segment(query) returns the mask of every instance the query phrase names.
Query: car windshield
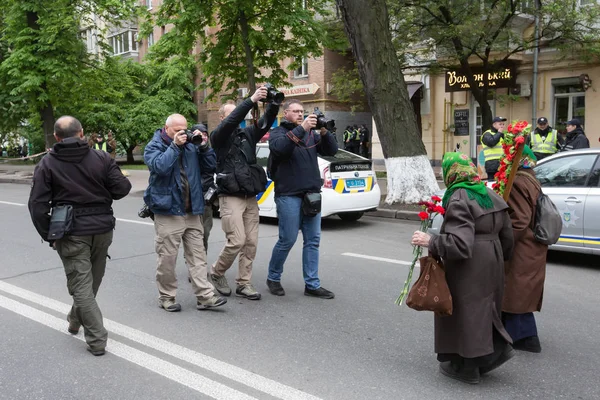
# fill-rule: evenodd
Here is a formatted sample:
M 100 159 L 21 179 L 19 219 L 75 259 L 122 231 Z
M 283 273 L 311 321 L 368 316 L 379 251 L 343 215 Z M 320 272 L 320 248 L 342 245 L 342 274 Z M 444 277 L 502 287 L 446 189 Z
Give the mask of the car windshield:
M 350 161 L 363 160 L 365 159 L 355 154 L 348 152 L 344 150 L 338 150 L 338 152 L 333 156 L 319 156 L 322 158 L 330 162 L 343 161 Z

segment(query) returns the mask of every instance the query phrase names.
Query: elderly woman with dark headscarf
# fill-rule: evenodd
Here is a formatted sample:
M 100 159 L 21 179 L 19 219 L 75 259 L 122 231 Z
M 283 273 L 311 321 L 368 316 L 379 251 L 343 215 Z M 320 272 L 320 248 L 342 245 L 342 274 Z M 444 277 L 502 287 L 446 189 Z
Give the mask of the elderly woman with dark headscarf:
M 542 352 L 533 311 L 541 311 L 546 268 L 547 246 L 537 241 L 534 236 L 533 229 L 537 202 L 541 189 L 532 167 L 535 166 L 536 158 L 530 147 L 525 146 L 519 166 L 508 201 L 515 242 L 515 246 L 512 259 L 505 264 L 505 289 L 503 305 L 503 321 L 506 329 L 513 340 L 515 349 L 537 353 Z
M 449 316 L 435 316 L 435 351 L 440 362 L 440 372 L 445 375 L 472 384 L 479 383 L 480 375 L 496 368 L 511 358 L 515 353 L 510 345 L 511 339 L 501 323 L 501 310 L 504 285 L 504 262 L 512 255 L 513 243 L 512 227 L 507 211 L 508 207 L 504 200 L 481 182 L 474 165 L 466 155 L 459 153 L 446 153 L 442 164 L 444 180 L 447 187 L 442 203 L 446 212 L 439 236 L 434 236 L 418 231 L 413 234 L 412 244 L 427 247 L 433 255 L 441 257 L 445 266 L 446 277 L 453 301 L 453 314 Z

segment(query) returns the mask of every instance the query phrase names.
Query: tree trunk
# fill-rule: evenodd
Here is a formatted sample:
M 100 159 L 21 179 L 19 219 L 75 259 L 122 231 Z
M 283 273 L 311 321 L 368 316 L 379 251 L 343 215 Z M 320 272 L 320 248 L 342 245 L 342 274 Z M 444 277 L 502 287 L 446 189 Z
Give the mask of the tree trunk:
M 42 123 L 45 140 L 46 149 L 51 148 L 56 142 L 54 135 L 54 111 L 52 106 L 50 102 L 46 101 L 42 106 L 39 111 Z
M 382 147 L 388 172 L 388 191 L 386 201 L 389 205 L 395 202 L 414 203 L 427 198 L 439 189 L 423 143 L 420 138 L 416 119 L 396 51 L 392 42 L 386 0 L 372 0 L 366 8 L 364 0 L 335 0 L 340 9 L 346 32 L 352 47 L 371 111 L 372 111 Z
M 254 59 L 252 51 L 249 40 L 249 25 L 243 9 L 240 12 L 239 18 L 241 33 L 242 40 L 245 52 L 248 77 L 249 95 L 253 94 L 256 90 L 255 74 L 254 65 Z
M 127 146 L 123 146 L 126 148 L 127 161 L 127 164 L 134 164 L 135 162 L 133 151 L 136 147 L 136 145 L 131 145 Z

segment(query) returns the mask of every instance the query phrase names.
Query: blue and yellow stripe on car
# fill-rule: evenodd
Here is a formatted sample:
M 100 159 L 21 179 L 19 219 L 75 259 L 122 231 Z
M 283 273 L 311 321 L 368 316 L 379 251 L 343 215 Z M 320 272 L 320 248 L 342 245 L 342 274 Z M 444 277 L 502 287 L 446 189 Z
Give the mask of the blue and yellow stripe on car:
M 257 202 L 259 205 L 265 202 L 268 197 L 270 196 L 274 189 L 274 183 L 272 180 L 268 180 L 267 183 L 265 191 L 260 193 L 256 195 Z
M 558 242 L 561 243 L 587 244 L 596 245 L 600 246 L 600 238 L 575 236 L 567 235 L 561 235 Z
M 348 193 L 354 193 L 369 192 L 373 189 L 375 181 L 372 176 L 365 178 L 365 187 L 361 189 L 347 189 L 345 183 L 345 179 L 332 179 L 332 185 L 335 191 L 341 194 Z M 363 178 L 358 178 L 361 179 Z

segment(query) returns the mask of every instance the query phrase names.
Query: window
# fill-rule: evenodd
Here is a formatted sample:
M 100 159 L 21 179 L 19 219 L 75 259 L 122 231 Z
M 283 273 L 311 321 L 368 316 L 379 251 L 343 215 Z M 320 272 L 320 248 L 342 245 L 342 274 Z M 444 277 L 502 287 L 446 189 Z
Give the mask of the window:
M 583 155 L 575 155 L 558 158 L 539 165 L 535 168 L 536 176 L 540 182 L 542 187 L 585 187 L 592 168 L 597 158 L 596 154 L 587 154 Z
M 308 77 L 308 61 L 306 57 L 301 60 L 301 64 L 299 68 L 294 71 L 294 78 Z
M 580 6 L 584 6 L 593 4 L 597 2 L 597 0 L 579 0 L 579 4 Z
M 118 33 L 108 38 L 110 46 L 111 46 L 113 55 L 119 55 L 131 52 L 137 52 L 138 49 L 136 40 L 137 31 L 129 30 L 124 32 Z
M 148 10 L 151 10 L 152 8 L 152 0 L 146 0 L 146 5 Z
M 268 158 L 270 153 L 270 149 L 267 147 L 257 147 L 257 152 L 256 156 L 257 160 L 257 164 L 261 166 L 262 167 L 266 168 L 268 163 Z
M 150 47 L 154 44 L 154 40 L 153 33 L 151 32 L 148 37 L 148 47 Z
M 579 119 L 583 126 L 585 123 L 585 93 L 581 84 L 578 78 L 565 78 L 563 79 L 553 79 L 554 93 L 554 114 L 553 127 L 562 133 L 566 133 L 566 122 L 574 118 Z

